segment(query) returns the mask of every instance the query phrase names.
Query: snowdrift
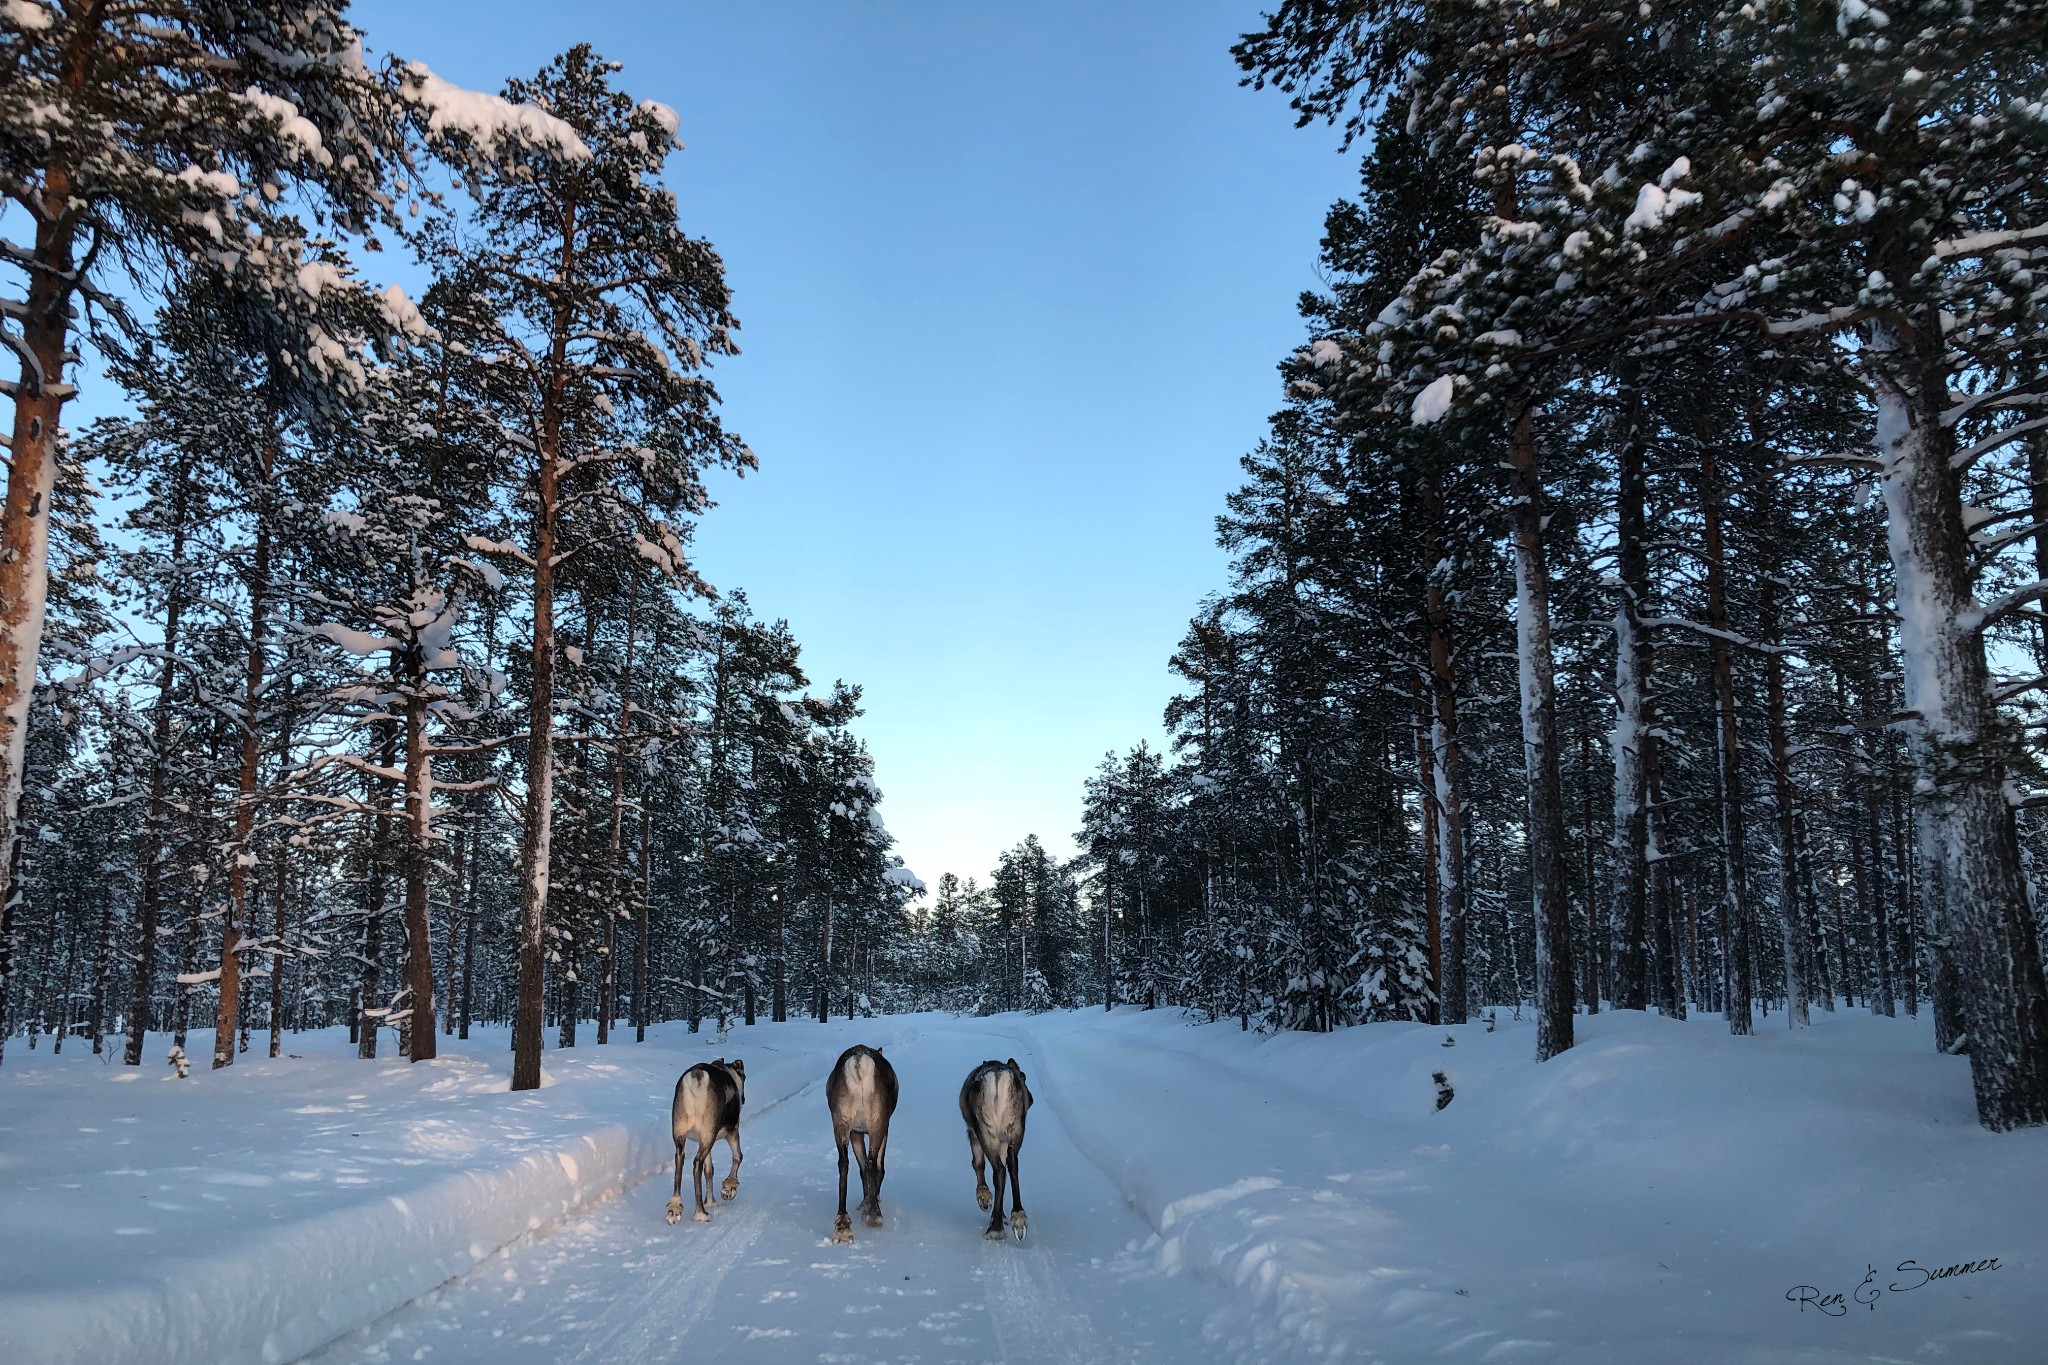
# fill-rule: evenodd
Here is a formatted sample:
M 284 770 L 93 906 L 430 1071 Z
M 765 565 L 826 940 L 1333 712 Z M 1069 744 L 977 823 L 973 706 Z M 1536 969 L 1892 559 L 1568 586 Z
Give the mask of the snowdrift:
M 1678 1022 L 1631 1012 L 1578 1018 L 1578 1047 L 1542 1066 L 1533 1063 L 1533 1026 L 1506 1017 L 1447 1029 L 1388 1023 L 1322 1036 L 1241 1034 L 1231 1023 L 1194 1028 L 1157 1013 L 1028 1022 L 1045 1062 L 1031 1082 L 1154 1230 L 1131 1254 L 1161 1274 L 1199 1274 L 1235 1292 L 1210 1319 L 1211 1338 L 1238 1357 L 1593 1362 L 1835 1362 L 1901 1359 L 2042 1362 L 2048 1347 L 2048 1131 L 1993 1136 L 1976 1125 L 1966 1061 L 1933 1053 L 1930 1025 L 1843 1010 L 1794 1035 L 1774 1016 L 1750 1039 L 1731 1038 L 1718 1015 Z M 1997 1268 L 1936 1281 L 1921 1271 L 1996 1258 Z M 1442 1072 L 1456 1097 L 1438 1112 L 1435 1073 Z
M 507 1245 L 671 1166 L 673 1150 L 665 1115 L 676 1076 L 694 1060 L 721 1052 L 714 1038 L 672 1027 L 650 1032 L 654 1048 L 623 1043 L 547 1053 L 548 1082 L 540 1091 L 511 1095 L 506 1031 L 488 1030 L 417 1067 L 395 1058 L 363 1063 L 338 1030 L 292 1037 L 286 1059 L 241 1058 L 230 1071 L 189 1076 L 11 1049 L 0 1082 L 0 1110 L 11 1117 L 0 1137 L 0 1266 L 0 1359 L 12 1365 L 233 1365 L 291 1360 L 426 1293 Z M 757 1047 L 748 1108 L 757 1115 L 814 1078 Z M 195 1034 L 190 1053 L 209 1056 L 210 1041 Z

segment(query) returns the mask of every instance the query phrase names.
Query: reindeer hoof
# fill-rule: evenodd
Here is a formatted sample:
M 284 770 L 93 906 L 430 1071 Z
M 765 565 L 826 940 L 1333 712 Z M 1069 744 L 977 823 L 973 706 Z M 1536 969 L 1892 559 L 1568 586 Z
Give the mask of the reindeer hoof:
M 683 1209 L 683 1202 L 679 1197 L 670 1199 L 666 1207 L 666 1220 L 670 1226 L 676 1225 L 680 1221 Z
M 879 1228 L 884 1226 L 884 1218 L 878 1207 L 865 1212 L 863 1221 L 869 1228 Z
M 734 1199 L 740 1186 L 736 1177 L 728 1176 L 722 1183 L 721 1190 L 722 1198 L 727 1201 Z
M 984 1211 L 990 1210 L 993 1202 L 992 1192 L 985 1183 L 976 1188 L 976 1198 L 978 1206 Z
M 1010 1216 L 1010 1228 L 1020 1241 L 1026 1237 L 1028 1222 L 1025 1212 L 1021 1210 L 1016 1210 Z
M 984 1234 L 985 1240 L 996 1242 L 1004 1241 L 1006 1237 L 1006 1231 L 999 1218 L 987 1228 Z
M 699 1208 L 692 1216 L 692 1220 L 696 1222 L 707 1222 L 711 1221 L 711 1215 L 704 1208 Z
M 855 1240 L 850 1217 L 842 1213 L 836 1220 L 833 1235 L 833 1241 L 838 1244 L 851 1244 Z

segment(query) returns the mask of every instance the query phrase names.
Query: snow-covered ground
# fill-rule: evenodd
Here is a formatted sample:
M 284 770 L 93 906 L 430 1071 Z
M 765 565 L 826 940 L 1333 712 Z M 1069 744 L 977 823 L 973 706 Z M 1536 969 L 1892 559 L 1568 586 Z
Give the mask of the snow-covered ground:
M 9 1048 L 0 1083 L 0 1354 L 5 1362 L 365 1361 L 1121 1361 L 1274 1360 L 1615 1362 L 2043 1362 L 2048 1351 L 2048 1132 L 1990 1135 L 1974 1124 L 1966 1062 L 1934 1055 L 1924 1025 L 1840 1012 L 1802 1033 L 1730 1039 L 1720 1022 L 1608 1014 L 1579 1020 L 1579 1047 L 1537 1067 L 1530 1025 L 1372 1026 L 1326 1037 L 1257 1035 L 1126 1010 L 966 1020 L 937 1015 L 737 1028 L 726 1042 L 665 1025 L 649 1041 L 548 1053 L 549 1087 L 510 1096 L 505 1034 L 490 1030 L 433 1063 L 358 1062 L 335 1033 L 293 1037 L 294 1056 L 176 1080 L 156 1061 L 138 1074 L 84 1055 Z M 832 1058 L 852 1040 L 883 1044 L 903 1080 L 884 1197 L 887 1225 L 842 1248 L 829 1242 L 836 1177 L 821 1083 Z M 666 1098 L 690 1060 L 743 1056 L 749 1076 L 741 1192 L 707 1224 L 666 1225 Z M 986 1244 L 954 1095 L 973 1063 L 1016 1055 L 1037 1097 L 1021 1169 L 1030 1241 Z M 1995 1267 L 1933 1281 L 1901 1264 L 1936 1268 L 1996 1259 Z M 1457 1094 L 1438 1112 L 1436 1070 Z

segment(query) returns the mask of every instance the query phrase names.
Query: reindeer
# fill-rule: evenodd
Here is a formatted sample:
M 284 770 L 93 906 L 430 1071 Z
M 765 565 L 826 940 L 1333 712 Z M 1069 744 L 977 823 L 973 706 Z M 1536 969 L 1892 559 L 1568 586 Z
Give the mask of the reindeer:
M 880 1202 L 890 1121 L 898 1100 L 898 1081 L 893 1067 L 878 1049 L 856 1044 L 841 1055 L 828 1078 L 827 1095 L 838 1158 L 839 1198 L 833 1241 L 844 1244 L 853 1242 L 852 1224 L 846 1206 L 849 1138 L 858 1133 L 865 1141 L 854 1150 L 860 1165 L 863 1219 L 870 1228 L 884 1225 Z
M 729 1201 L 738 1193 L 738 1171 L 743 1159 L 739 1139 L 740 1114 L 744 1102 L 745 1070 L 743 1061 L 721 1059 L 692 1066 L 678 1081 L 672 1105 L 672 1131 L 676 1147 L 674 1192 L 665 1212 L 670 1226 L 680 1221 L 684 1206 L 681 1190 L 687 1142 L 694 1138 L 699 1145 L 691 1170 L 696 1209 L 692 1221 L 710 1221 L 706 1200 L 715 1174 L 711 1145 L 722 1138 L 728 1145 L 733 1164 L 721 1188 L 722 1199 Z
M 1013 1057 L 1003 1062 L 988 1060 L 976 1067 L 963 1084 L 958 1101 L 966 1124 L 972 1164 L 976 1178 L 976 1199 L 981 1209 L 993 1211 L 984 1238 L 1000 1242 L 1005 1236 L 1002 1206 L 1006 1169 L 1013 1203 L 1008 1227 L 1021 1241 L 1027 1233 L 1027 1216 L 1021 1205 L 1018 1158 L 1025 1133 L 1027 1111 L 1033 1102 L 1023 1071 Z M 984 1159 L 994 1168 L 995 1186 L 992 1192 L 984 1176 Z

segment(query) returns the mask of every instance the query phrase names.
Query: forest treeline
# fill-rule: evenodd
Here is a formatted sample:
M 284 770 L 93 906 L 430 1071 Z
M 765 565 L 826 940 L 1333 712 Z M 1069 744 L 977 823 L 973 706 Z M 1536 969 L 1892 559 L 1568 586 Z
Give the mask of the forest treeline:
M 419 62 L 369 59 L 339 0 L 200 0 L 175 7 L 9 4 L 0 38 L 0 169 L 9 202 L 7 260 L 25 287 L 6 307 L 4 338 L 20 359 L 0 559 L 0 715 L 8 783 L 0 1029 L 142 1059 L 147 1031 L 213 1025 L 215 1067 L 292 1029 L 346 1023 L 366 1058 L 386 1039 L 415 1061 L 476 1020 L 513 1023 L 513 1088 L 538 1085 L 545 1027 L 560 1046 L 669 1018 L 727 1021 L 860 1007 L 877 952 L 921 887 L 892 853 L 854 687 L 811 688 L 789 628 L 696 577 L 687 550 L 710 468 L 745 471 L 755 457 L 722 422 L 705 366 L 737 349 L 722 261 L 684 228 L 661 176 L 678 143 L 675 112 L 619 89 L 618 66 L 579 46 L 497 96 L 456 88 Z M 89 341 L 126 410 L 73 432 L 61 424 Z M 397 257 L 432 281 L 418 299 L 365 278 Z
M 1736 1034 L 1841 1008 L 1932 1014 L 1937 1046 L 1969 1057 L 1980 1119 L 1996 1130 L 2048 1122 L 2048 1004 L 2033 864 L 2044 851 L 2041 697 L 2048 675 L 2048 3 L 1506 0 L 1283 0 L 1234 50 L 1248 82 L 1286 91 L 1303 124 L 1334 123 L 1361 156 L 1358 193 L 1329 212 L 1305 345 L 1279 362 L 1284 400 L 1217 524 L 1233 568 L 1175 652 L 1168 748 L 1108 756 L 1086 782 L 1074 861 L 1026 840 L 982 883 L 942 878 L 927 905 L 890 851 L 850 689 L 809 693 L 787 631 L 695 580 L 686 552 L 707 469 L 753 459 L 721 422 L 702 366 L 733 348 L 722 270 L 657 183 L 675 116 L 614 89 L 611 69 L 581 49 L 497 99 L 454 89 L 418 63 L 367 64 L 338 4 L 213 2 L 166 30 L 121 11 L 8 6 L 0 142 L 25 289 L 4 320 L 21 368 L 0 547 L 0 734 L 9 794 L 7 1018 L 78 1033 L 216 1017 L 394 1026 L 419 1056 L 425 1011 L 515 1020 L 516 1084 L 536 1080 L 542 1027 L 770 1007 L 994 1009 L 1134 1001 L 1283 1029 L 1533 1008 L 1539 1060 L 1570 1048 L 1578 1010 L 1716 1011 Z M 59 439 L 70 354 L 92 330 L 136 414 Z M 380 235 L 420 255 L 437 281 L 417 302 L 360 283 L 351 250 Z M 158 315 L 129 317 L 114 272 L 157 281 Z
M 1841 1008 L 1932 1013 L 1937 1046 L 1970 1057 L 1980 1119 L 1994 1130 L 2048 1122 L 2048 1021 L 2034 868 L 2044 852 L 2041 696 L 2048 664 L 2048 4 L 1286 0 L 1234 49 L 1249 83 L 1287 91 L 1302 124 L 1333 122 L 1363 151 L 1359 192 L 1327 215 L 1321 290 L 1301 300 L 1311 342 L 1280 365 L 1287 398 L 1218 523 L 1232 578 L 1197 614 L 1171 664 L 1185 685 L 1166 710 L 1171 756 L 1138 747 L 1089 778 L 1074 881 L 1107 956 L 1113 1000 L 1179 1004 L 1250 1025 L 1318 1029 L 1382 1017 L 1461 1022 L 1476 1008 L 1534 1006 L 1540 1059 L 1571 1047 L 1575 1009 L 1714 1010 L 1736 1034 Z

